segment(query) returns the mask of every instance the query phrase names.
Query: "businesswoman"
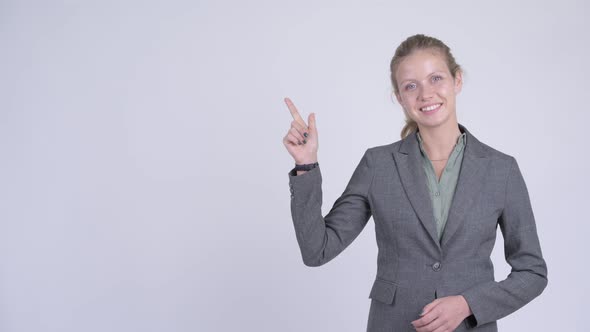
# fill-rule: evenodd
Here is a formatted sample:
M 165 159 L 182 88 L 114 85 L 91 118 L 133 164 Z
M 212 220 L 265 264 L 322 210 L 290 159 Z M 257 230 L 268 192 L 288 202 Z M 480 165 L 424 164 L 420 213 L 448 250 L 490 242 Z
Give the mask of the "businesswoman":
M 547 267 L 543 258 L 527 189 L 516 159 L 481 142 L 457 120 L 455 100 L 462 87 L 462 71 L 447 46 L 438 39 L 423 35 L 413 35 L 398 46 L 390 64 L 391 77 L 394 93 L 406 116 L 406 124 L 401 133 L 401 141 L 367 149 L 343 192 L 326 216 L 322 216 L 322 180 L 318 158 L 318 130 L 313 112 L 305 123 L 290 98 L 285 101 L 294 119 L 282 142 L 297 164 L 288 174 L 291 194 L 291 213 L 304 265 L 322 266 L 338 255 L 359 235 L 371 216 L 374 220 L 378 250 L 377 274 L 369 294 L 371 301 L 367 326 L 367 332 L 388 331 L 497 331 L 497 320 L 514 312 L 539 295 L 547 285 Z M 495 282 L 491 255 L 499 225 L 503 236 L 506 261 L 512 266 L 510 274 L 503 280 Z

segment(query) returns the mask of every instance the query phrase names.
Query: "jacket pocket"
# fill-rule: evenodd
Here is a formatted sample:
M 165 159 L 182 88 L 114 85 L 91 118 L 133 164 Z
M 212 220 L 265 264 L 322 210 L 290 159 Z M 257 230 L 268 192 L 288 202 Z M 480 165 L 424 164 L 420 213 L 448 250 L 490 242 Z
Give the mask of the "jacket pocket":
M 369 298 L 388 304 L 392 304 L 394 300 L 397 287 L 395 283 L 383 279 L 377 278 L 374 282 L 369 295 Z

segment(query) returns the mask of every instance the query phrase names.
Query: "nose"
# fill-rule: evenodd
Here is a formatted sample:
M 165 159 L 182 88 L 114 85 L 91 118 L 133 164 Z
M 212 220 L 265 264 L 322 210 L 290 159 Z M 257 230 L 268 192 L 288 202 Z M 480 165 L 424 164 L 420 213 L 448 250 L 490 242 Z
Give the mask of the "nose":
M 434 95 L 433 89 L 428 85 L 423 85 L 420 90 L 419 97 L 421 100 L 425 101 L 431 99 Z

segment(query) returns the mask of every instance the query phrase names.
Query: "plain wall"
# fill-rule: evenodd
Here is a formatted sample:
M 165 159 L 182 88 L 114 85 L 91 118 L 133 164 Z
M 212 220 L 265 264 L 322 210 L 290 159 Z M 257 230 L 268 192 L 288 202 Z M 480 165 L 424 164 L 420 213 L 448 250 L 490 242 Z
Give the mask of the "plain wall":
M 423 32 L 445 41 L 467 73 L 457 108 L 459 121 L 484 143 L 516 157 L 528 187 L 549 276 L 549 285 L 540 297 L 498 323 L 502 331 L 583 331 L 589 294 L 587 246 L 590 228 L 588 214 L 588 110 L 590 30 L 588 1 L 458 1 L 454 2 L 328 1 L 0 1 L 0 332 L 42 331 L 365 331 L 370 301 L 367 297 L 376 272 L 377 249 L 372 219 L 354 243 L 330 263 L 314 269 L 303 265 L 292 224 L 287 173 L 294 163 L 281 142 L 292 120 L 282 98 L 290 96 L 304 116 L 316 112 L 323 179 L 324 213 L 328 213 L 367 148 L 397 141 L 403 124 L 402 108 L 392 99 L 388 64 L 398 44 L 410 35 Z M 503 257 L 502 235 L 499 231 L 493 258 L 497 280 L 504 279 L 510 270 Z

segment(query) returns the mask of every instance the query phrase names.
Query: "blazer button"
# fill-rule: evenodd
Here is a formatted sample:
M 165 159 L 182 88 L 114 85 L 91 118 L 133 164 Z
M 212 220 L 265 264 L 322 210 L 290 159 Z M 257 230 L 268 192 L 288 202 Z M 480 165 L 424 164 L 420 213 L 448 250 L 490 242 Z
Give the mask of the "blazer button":
M 441 267 L 441 266 L 440 262 L 436 262 L 432 265 L 432 269 L 435 271 L 439 271 Z

